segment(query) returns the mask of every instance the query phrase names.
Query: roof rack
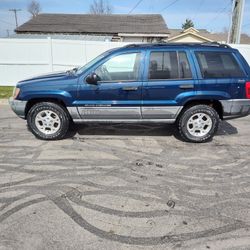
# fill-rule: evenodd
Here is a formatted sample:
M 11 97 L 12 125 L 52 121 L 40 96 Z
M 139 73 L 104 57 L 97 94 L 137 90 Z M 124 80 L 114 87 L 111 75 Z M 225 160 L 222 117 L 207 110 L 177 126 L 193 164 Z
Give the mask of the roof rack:
M 230 48 L 232 47 L 227 44 L 220 43 L 216 42 L 203 42 L 205 43 L 201 43 L 201 45 L 206 46 L 212 46 L 224 48 Z
M 123 47 L 127 48 L 140 47 L 157 46 L 165 46 L 169 44 L 167 43 L 140 43 L 136 44 L 132 44 L 126 45 Z
M 173 43 L 164 42 L 160 43 L 146 43 L 130 44 L 123 47 L 128 48 L 143 47 L 160 46 L 191 46 L 189 47 L 198 46 L 209 46 L 223 48 L 231 48 L 230 46 L 226 44 L 222 44 L 217 42 L 213 42 L 195 43 Z

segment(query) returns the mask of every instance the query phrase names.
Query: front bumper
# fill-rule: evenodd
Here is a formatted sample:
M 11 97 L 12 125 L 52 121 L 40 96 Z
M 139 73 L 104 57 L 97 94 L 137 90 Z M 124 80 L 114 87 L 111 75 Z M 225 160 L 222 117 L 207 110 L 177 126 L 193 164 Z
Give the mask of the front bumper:
M 223 100 L 221 101 L 223 108 L 223 115 L 225 119 L 229 119 L 246 116 L 250 114 L 250 99 L 233 99 L 229 100 Z
M 27 101 L 15 100 L 11 97 L 9 100 L 9 103 L 12 109 L 16 114 L 17 115 L 22 118 L 25 119 L 25 111 L 27 103 Z

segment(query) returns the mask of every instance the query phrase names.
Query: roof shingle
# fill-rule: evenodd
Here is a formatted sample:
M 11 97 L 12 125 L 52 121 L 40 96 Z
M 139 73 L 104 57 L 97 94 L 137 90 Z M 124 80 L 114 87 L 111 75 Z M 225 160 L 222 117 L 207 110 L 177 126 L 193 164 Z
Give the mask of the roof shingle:
M 148 14 L 126 15 L 120 15 L 116 14 L 108 15 L 77 14 L 76 14 L 39 14 L 39 15 L 20 26 L 16 30 L 17 33 L 73 33 L 106 34 L 129 33 L 134 33 L 147 34 L 151 33 L 158 34 L 168 34 L 169 32 L 166 24 L 162 16 L 158 14 Z

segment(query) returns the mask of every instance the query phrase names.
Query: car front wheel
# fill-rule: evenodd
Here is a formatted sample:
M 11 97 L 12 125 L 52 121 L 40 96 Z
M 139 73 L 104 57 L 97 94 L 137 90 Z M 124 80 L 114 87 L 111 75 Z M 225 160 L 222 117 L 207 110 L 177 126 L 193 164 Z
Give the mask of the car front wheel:
M 37 138 L 45 140 L 53 140 L 62 139 L 66 134 L 68 130 L 69 124 L 69 117 L 65 108 L 55 103 L 47 102 L 42 102 L 36 104 L 32 106 L 27 115 L 27 120 L 28 126 L 31 131 Z
M 181 136 L 185 141 L 192 142 L 206 142 L 212 139 L 212 138 L 215 134 L 217 131 L 219 124 L 220 119 L 218 113 L 211 107 L 207 105 L 197 105 L 189 108 L 184 111 L 180 116 L 178 120 L 178 129 Z

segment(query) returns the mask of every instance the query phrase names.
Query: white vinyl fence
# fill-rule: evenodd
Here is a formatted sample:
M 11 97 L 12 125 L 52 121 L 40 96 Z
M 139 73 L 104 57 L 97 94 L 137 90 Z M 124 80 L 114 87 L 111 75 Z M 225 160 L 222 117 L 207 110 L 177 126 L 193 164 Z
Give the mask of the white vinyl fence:
M 250 66 L 250 45 L 246 44 L 230 44 L 230 46 L 239 50 L 240 52 L 244 57 Z
M 29 77 L 54 71 L 60 71 L 83 65 L 87 62 L 106 50 L 117 47 L 122 47 L 128 43 L 111 42 L 68 40 L 50 39 L 52 38 L 44 39 L 5 39 L 0 39 L 0 86 L 13 86 L 19 81 Z M 236 48 L 239 49 L 250 65 L 250 45 L 231 45 Z
M 6 38 L 0 40 L 0 86 L 10 86 L 14 85 L 19 81 L 29 77 L 54 71 L 60 71 L 70 69 L 74 67 L 83 65 L 103 52 L 109 49 L 123 46 L 128 43 L 111 42 L 68 40 L 50 39 L 52 38 L 44 39 L 4 39 Z

